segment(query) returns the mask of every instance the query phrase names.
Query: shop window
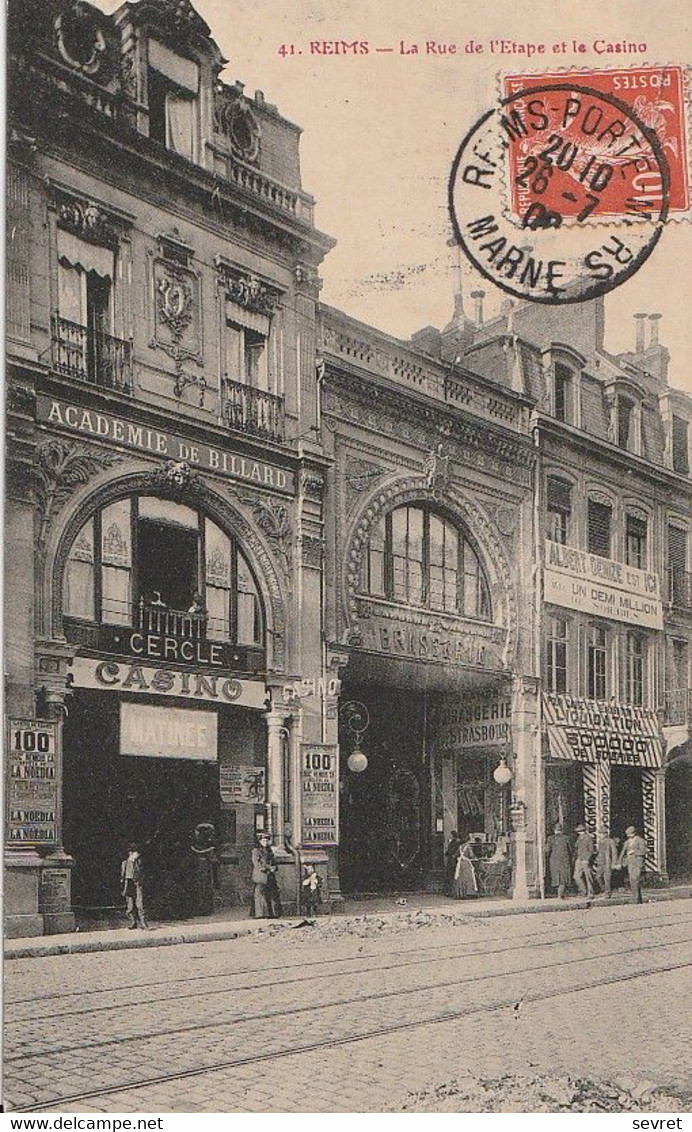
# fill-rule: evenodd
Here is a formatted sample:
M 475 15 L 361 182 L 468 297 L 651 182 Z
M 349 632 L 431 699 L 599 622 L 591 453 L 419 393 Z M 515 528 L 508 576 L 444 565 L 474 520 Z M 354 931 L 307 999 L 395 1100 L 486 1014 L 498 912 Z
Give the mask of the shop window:
M 418 506 L 404 506 L 394 510 L 373 530 L 365 558 L 363 581 L 368 593 L 408 604 L 485 620 L 491 620 L 490 592 L 485 574 L 473 545 L 454 524 L 432 511 Z
M 261 646 L 264 638 L 263 614 L 259 591 L 249 563 L 233 539 L 195 509 L 150 495 L 109 504 L 83 526 L 68 553 L 64 582 L 63 605 L 65 617 L 111 625 L 130 625 L 166 635 L 230 641 L 249 646 Z
M 572 420 L 571 405 L 573 376 L 571 369 L 557 361 L 554 368 L 554 415 L 560 421 L 568 423 Z
M 626 515 L 626 565 L 645 570 L 647 562 L 647 520 L 631 515 Z
M 606 630 L 598 626 L 593 626 L 588 630 L 587 641 L 587 698 L 594 700 L 605 700 L 607 693 L 608 645 L 608 636 Z
M 571 509 L 571 484 L 557 476 L 548 476 L 547 483 L 547 537 L 553 541 L 564 545 L 568 544 Z
M 568 624 L 566 620 L 558 617 L 549 618 L 547 646 L 547 685 L 548 691 L 559 694 L 566 693 L 568 685 L 567 678 L 568 632 Z
M 687 420 L 673 415 L 672 422 L 672 449 L 673 469 L 681 474 L 688 475 L 690 470 L 689 455 L 689 428 Z
M 626 650 L 625 697 L 627 702 L 640 706 L 644 703 L 644 665 L 645 643 L 643 635 L 637 632 L 629 631 L 626 638 Z
M 611 543 L 611 530 L 612 510 L 610 506 L 592 499 L 588 499 L 588 551 L 593 554 L 608 558 L 610 557 Z

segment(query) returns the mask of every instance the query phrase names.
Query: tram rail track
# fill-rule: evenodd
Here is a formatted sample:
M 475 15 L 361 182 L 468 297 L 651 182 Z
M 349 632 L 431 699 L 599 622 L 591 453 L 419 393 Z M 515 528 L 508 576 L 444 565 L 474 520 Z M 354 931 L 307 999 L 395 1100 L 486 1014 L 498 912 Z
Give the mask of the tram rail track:
M 153 1076 L 122 1084 L 112 1084 L 32 1103 L 30 1112 L 43 1111 L 59 1106 L 68 1106 L 103 1097 L 191 1079 L 225 1070 L 230 1070 L 254 1063 L 277 1061 L 290 1056 L 320 1052 L 430 1025 L 437 1025 L 476 1015 L 488 1014 L 514 1007 L 515 1001 L 513 994 L 486 1005 L 471 1005 L 422 1018 L 373 1027 L 364 1032 L 353 1033 L 334 1038 L 296 1044 L 281 1049 L 224 1059 L 205 1065 Z M 526 1005 L 546 1001 L 597 988 L 629 982 L 681 970 L 692 968 L 691 961 L 646 968 L 640 971 L 625 973 L 579 982 L 568 987 L 526 993 L 524 1000 Z
M 330 969 L 321 974 L 314 974 L 314 968 L 350 964 L 362 964 L 362 960 L 421 954 L 422 959 L 365 968 L 358 966 L 358 974 L 379 970 L 383 971 L 430 962 L 445 962 L 455 958 L 461 959 L 522 950 L 529 946 L 546 947 L 584 940 L 589 937 L 585 929 L 575 934 L 557 937 L 546 928 L 521 935 L 520 942 L 501 947 L 478 948 L 473 943 L 463 944 L 447 943 L 414 948 L 395 948 L 382 952 L 362 952 L 357 955 L 248 968 L 138 983 L 132 983 L 106 988 L 101 987 L 14 999 L 5 998 L 5 1015 L 14 1007 L 28 1003 L 35 1006 L 45 1002 L 88 996 L 134 992 L 155 987 L 170 988 L 178 984 L 186 985 L 203 981 L 234 978 L 268 972 L 297 969 L 302 973 L 294 978 L 243 984 L 228 989 L 234 991 L 260 989 L 286 985 L 304 980 L 306 970 L 313 970 L 312 979 L 333 978 L 335 973 Z M 599 931 L 599 936 L 620 935 L 628 931 L 635 932 L 692 923 L 692 916 L 680 915 L 665 920 L 655 917 L 643 921 L 639 916 L 619 921 L 615 927 Z M 58 1011 L 52 1014 L 25 1016 L 13 1019 L 5 1018 L 5 1026 L 104 1011 L 121 1009 L 126 1003 L 90 1006 L 74 1010 Z M 195 998 L 220 993 L 217 989 L 173 996 L 177 1001 L 189 997 Z M 505 943 L 507 936 L 495 936 L 483 940 L 485 944 Z M 431 953 L 459 949 L 455 955 L 431 957 Z M 157 1003 L 161 998 L 138 999 L 137 1006 Z M 537 942 L 537 937 L 550 936 L 543 942 Z M 349 971 L 337 972 L 339 977 L 348 975 Z
M 50 1056 L 55 1057 L 82 1049 L 101 1050 L 110 1046 L 120 1046 L 175 1035 L 222 1029 L 254 1023 L 264 1023 L 272 1020 L 337 1008 L 371 1003 L 469 984 L 486 983 L 495 979 L 515 979 L 538 972 L 553 971 L 579 963 L 597 962 L 656 949 L 660 950 L 692 943 L 692 937 L 667 943 L 656 942 L 634 948 L 630 946 L 616 950 L 603 952 L 575 959 L 571 956 L 552 963 L 541 962 L 512 971 L 496 971 L 457 977 L 439 982 L 431 982 L 416 986 L 336 998 L 326 1001 L 242 1014 L 222 1022 L 206 1020 L 188 1025 L 142 1032 L 104 1040 L 86 1042 L 79 1046 L 69 1045 L 43 1048 L 4 1057 L 5 1066 Z

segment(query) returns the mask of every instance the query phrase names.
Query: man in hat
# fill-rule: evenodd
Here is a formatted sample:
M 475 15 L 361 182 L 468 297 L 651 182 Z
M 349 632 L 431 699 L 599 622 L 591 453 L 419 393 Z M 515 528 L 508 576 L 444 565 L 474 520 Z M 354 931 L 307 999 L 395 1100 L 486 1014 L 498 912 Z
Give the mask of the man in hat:
M 140 854 L 135 843 L 127 846 L 127 856 L 121 863 L 121 890 L 126 899 L 126 906 L 130 929 L 148 928 L 144 910 L 142 870 Z
M 644 840 L 637 832 L 634 826 L 629 826 L 625 831 L 626 839 L 623 845 L 617 867 L 627 867 L 632 903 L 643 904 L 641 885 L 641 877 L 646 856 L 646 845 Z
M 601 826 L 596 848 L 595 877 L 601 887 L 605 897 L 610 899 L 612 888 L 612 870 L 618 867 L 618 840 L 610 835 L 607 826 Z
M 592 899 L 594 892 L 590 862 L 594 854 L 594 845 L 592 835 L 586 832 L 584 824 L 576 825 L 577 839 L 575 849 L 575 862 L 573 876 L 581 895 Z

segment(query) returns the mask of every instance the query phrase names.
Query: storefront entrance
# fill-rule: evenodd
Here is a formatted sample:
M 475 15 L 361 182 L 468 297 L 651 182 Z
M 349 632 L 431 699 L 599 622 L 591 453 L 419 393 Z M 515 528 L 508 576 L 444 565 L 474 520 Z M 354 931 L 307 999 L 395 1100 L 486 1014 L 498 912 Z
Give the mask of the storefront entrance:
M 148 909 L 154 918 L 190 915 L 192 886 L 190 836 L 198 822 L 211 822 L 219 829 L 220 806 L 217 762 L 192 759 L 130 756 L 119 753 L 120 697 L 79 689 L 74 693 L 63 732 L 64 764 L 64 846 L 76 860 L 73 876 L 73 900 L 76 911 L 86 915 L 108 915 L 123 905 L 120 893 L 120 863 L 129 842 L 137 843 L 143 858 Z
M 360 742 L 368 761 L 367 768 L 359 774 L 348 769 L 347 760 L 354 746 L 354 735 L 344 726 L 340 732 L 341 756 L 340 830 L 339 868 L 342 887 L 345 893 L 412 890 L 421 887 L 425 881 L 430 855 L 430 769 L 425 744 L 425 703 L 422 695 L 390 688 L 344 687 L 340 702 L 356 701 L 367 706 L 370 723 Z
M 610 766 L 610 824 L 611 834 L 622 842 L 627 826 L 634 826 L 641 835 L 644 829 L 642 771 L 635 767 Z

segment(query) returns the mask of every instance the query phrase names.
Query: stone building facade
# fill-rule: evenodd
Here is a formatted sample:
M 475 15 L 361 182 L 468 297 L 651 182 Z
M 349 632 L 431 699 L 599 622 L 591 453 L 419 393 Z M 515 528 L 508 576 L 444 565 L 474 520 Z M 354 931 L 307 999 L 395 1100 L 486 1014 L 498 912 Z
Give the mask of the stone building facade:
M 573 308 L 510 304 L 488 322 L 476 291 L 473 317 L 458 290 L 451 322 L 399 341 L 320 302 L 320 265 L 334 242 L 314 226 L 313 201 L 301 186 L 297 128 L 258 92 L 218 81 L 224 61 L 208 27 L 186 0 L 126 2 L 111 16 L 80 0 L 16 0 L 9 17 L 8 316 L 6 533 L 6 931 L 17 936 L 70 929 L 76 920 L 119 913 L 119 859 L 129 841 L 143 849 L 152 914 L 162 917 L 200 912 L 190 836 L 201 823 L 217 847 L 217 907 L 244 904 L 250 889 L 250 849 L 261 828 L 271 833 L 285 908 L 296 909 L 304 864 L 318 866 L 325 905 L 338 910 L 344 892 L 439 888 L 446 885 L 444 848 L 453 829 L 472 841 L 481 892 L 527 897 L 545 892 L 543 842 L 552 823 L 645 831 L 651 871 L 663 881 L 690 868 L 690 655 L 692 632 L 691 399 L 667 383 L 668 353 L 658 340 L 658 315 L 639 316 L 633 352 L 614 357 L 604 347 L 604 309 L 599 300 Z

